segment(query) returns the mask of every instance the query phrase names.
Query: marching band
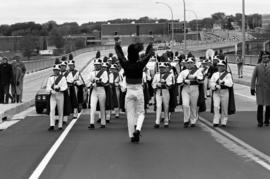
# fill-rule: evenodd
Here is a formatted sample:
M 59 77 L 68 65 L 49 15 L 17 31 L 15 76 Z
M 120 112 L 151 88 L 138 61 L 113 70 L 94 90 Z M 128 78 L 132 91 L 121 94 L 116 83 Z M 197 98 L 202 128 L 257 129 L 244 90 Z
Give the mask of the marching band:
M 72 114 L 73 118 L 77 118 L 82 108 L 82 100 L 84 94 L 79 93 L 80 87 L 88 89 L 88 107 L 90 108 L 89 129 L 95 129 L 95 123 L 100 122 L 100 129 L 105 128 L 107 124 L 111 122 L 113 113 L 115 118 L 119 118 L 121 113 L 126 112 L 128 128 L 128 134 L 132 142 L 139 142 L 145 115 L 152 105 L 156 113 L 154 128 L 158 129 L 163 122 L 165 129 L 169 127 L 171 117 L 177 105 L 181 105 L 183 114 L 184 128 L 195 127 L 196 123 L 199 118 L 199 112 L 206 111 L 205 102 L 207 98 L 211 98 L 211 110 L 214 114 L 213 121 L 213 127 L 226 127 L 228 120 L 228 115 L 235 113 L 235 106 L 233 90 L 233 81 L 231 73 L 227 69 L 228 65 L 222 56 L 196 58 L 190 53 L 186 56 L 177 52 L 173 58 L 173 54 L 160 56 L 154 52 L 152 44 L 149 44 L 144 55 L 138 55 L 143 49 L 143 45 L 138 43 L 128 46 L 128 54 L 126 57 L 120 45 L 120 43 L 116 42 L 115 49 L 115 55 L 111 53 L 102 59 L 99 50 L 94 61 L 94 70 L 89 73 L 85 78 L 85 82 L 79 71 L 75 69 L 75 61 L 72 59 L 67 61 L 63 61 L 59 64 L 55 65 L 53 69 L 54 74 L 48 79 L 47 85 L 47 89 L 50 93 L 50 126 L 49 131 L 54 130 L 56 115 L 59 117 L 58 127 L 60 131 L 62 129 L 62 125 L 67 123 L 69 114 Z M 100 121 L 96 118 L 96 111 L 99 111 Z

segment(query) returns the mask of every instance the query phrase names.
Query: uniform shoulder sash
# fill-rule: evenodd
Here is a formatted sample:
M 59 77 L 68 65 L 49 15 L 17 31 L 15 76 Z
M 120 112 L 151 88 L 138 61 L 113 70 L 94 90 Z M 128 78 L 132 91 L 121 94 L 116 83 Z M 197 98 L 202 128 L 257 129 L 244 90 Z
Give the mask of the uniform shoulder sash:
M 164 74 L 162 78 L 164 80 L 166 80 L 170 74 L 170 72 L 168 72 Z
M 195 68 L 193 69 L 188 73 L 191 75 L 192 75 L 199 69 Z
M 61 75 L 59 75 L 56 79 L 54 83 L 55 85 L 59 85 L 58 84 L 62 79 L 63 76 Z
M 96 77 L 99 78 L 101 77 L 105 70 L 101 70 L 97 73 Z
M 74 77 L 78 71 L 76 70 L 75 70 L 71 72 Z
M 219 78 L 219 80 L 223 80 L 226 76 L 228 73 L 226 70 Z

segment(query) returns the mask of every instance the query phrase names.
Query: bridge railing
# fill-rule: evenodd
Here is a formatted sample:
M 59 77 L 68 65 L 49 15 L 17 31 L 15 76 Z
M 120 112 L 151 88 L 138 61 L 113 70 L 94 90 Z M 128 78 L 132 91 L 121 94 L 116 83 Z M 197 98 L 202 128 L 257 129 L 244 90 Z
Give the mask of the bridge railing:
M 258 55 L 246 55 L 244 60 L 244 64 L 247 65 L 254 65 L 252 66 L 256 65 L 259 57 Z M 227 54 L 226 56 L 228 60 L 229 63 L 236 63 L 236 55 L 234 54 Z
M 37 71 L 45 69 L 53 66 L 57 57 L 48 57 L 50 58 L 45 58 L 38 60 L 28 61 L 24 61 L 24 63 L 26 67 L 27 71 L 27 73 L 31 73 Z M 74 56 L 78 56 L 79 55 L 87 52 L 91 52 L 99 50 L 105 50 L 110 49 L 113 47 L 111 46 L 94 46 L 96 47 L 91 47 L 77 50 L 72 52 L 72 53 Z

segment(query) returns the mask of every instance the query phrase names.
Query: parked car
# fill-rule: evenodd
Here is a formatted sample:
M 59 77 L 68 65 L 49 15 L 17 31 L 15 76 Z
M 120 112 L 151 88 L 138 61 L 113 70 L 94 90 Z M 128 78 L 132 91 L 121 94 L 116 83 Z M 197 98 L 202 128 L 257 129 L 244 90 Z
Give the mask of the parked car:
M 50 93 L 47 91 L 46 90 L 47 79 L 45 80 L 44 80 L 41 86 L 41 87 L 38 91 L 35 96 L 35 104 L 36 112 L 39 114 L 43 113 L 43 112 L 45 108 L 47 113 L 49 110 L 50 97 Z

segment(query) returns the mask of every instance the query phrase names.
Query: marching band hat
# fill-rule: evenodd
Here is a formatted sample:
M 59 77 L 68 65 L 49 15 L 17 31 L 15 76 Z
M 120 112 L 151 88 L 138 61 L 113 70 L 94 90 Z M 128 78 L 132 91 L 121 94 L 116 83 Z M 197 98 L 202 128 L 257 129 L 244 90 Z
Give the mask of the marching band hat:
M 226 62 L 224 60 L 220 60 L 217 64 L 219 66 L 226 66 Z
M 186 60 L 186 63 L 194 63 L 195 62 L 194 58 L 190 57 Z
M 73 60 L 69 60 L 68 63 L 68 65 L 75 65 L 75 61 Z
M 219 60 L 219 61 L 221 60 L 217 57 L 219 56 L 214 56 L 213 60 Z
M 61 66 L 66 66 L 67 64 L 67 62 L 66 61 L 62 61 L 60 65 Z
M 161 67 L 166 68 L 166 64 L 163 62 L 161 62 L 157 65 L 159 65 L 159 68 L 163 68 Z
M 102 67 L 108 67 L 108 63 L 102 63 Z
M 94 65 L 101 65 L 102 63 L 101 59 L 95 59 L 94 61 Z
M 208 63 L 211 62 L 207 59 L 205 59 L 201 62 L 204 63 Z
M 111 65 L 110 69 L 117 69 L 116 65 L 114 64 L 112 65 Z
M 61 65 L 57 64 L 53 66 L 53 70 L 60 70 L 60 66 Z

